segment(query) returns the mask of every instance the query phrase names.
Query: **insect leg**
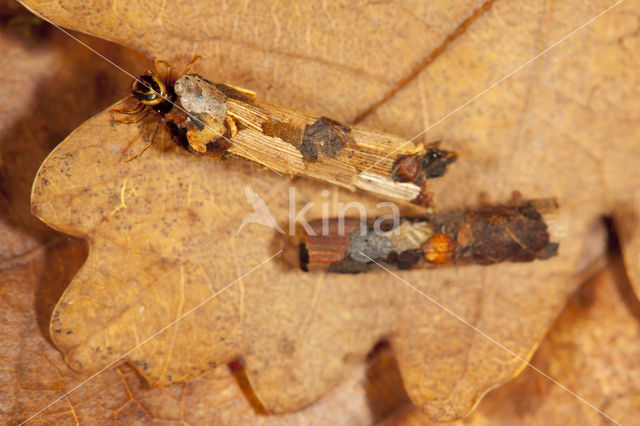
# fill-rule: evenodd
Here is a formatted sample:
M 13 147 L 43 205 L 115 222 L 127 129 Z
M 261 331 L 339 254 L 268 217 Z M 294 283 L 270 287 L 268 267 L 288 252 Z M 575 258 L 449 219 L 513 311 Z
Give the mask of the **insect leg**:
M 137 158 L 141 155 L 154 143 L 159 127 L 162 122 L 160 121 L 157 122 L 150 140 L 142 150 L 138 153 L 132 157 L 126 160 L 125 161 L 125 162 L 129 162 Z
M 153 63 L 153 71 L 156 75 L 161 76 L 165 76 L 165 78 L 171 78 L 172 70 L 171 66 L 165 61 L 156 59 Z M 167 73 L 165 74 L 160 72 L 159 67 L 159 65 L 163 65 L 166 69 Z
M 121 114 L 130 115 L 134 115 L 141 112 L 144 108 L 146 106 L 140 103 L 137 106 L 132 109 L 125 110 L 123 109 L 119 109 L 113 108 L 111 111 Z
M 188 74 L 186 73 L 190 72 L 195 62 L 203 58 L 199 55 L 195 55 L 191 60 L 186 66 L 181 75 Z
M 139 122 L 145 119 L 151 112 L 151 110 L 147 110 L 146 112 L 139 117 L 131 120 L 128 120 L 114 119 L 114 121 L 125 124 L 134 124 Z M 140 113 L 142 112 L 141 110 Z

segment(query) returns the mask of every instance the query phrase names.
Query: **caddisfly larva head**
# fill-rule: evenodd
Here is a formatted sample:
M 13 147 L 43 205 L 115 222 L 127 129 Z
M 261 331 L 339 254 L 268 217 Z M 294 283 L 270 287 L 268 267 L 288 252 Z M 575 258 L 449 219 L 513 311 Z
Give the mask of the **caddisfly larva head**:
M 167 99 L 167 88 L 165 82 L 152 73 L 147 73 L 134 80 L 131 87 L 131 91 L 136 100 L 137 100 L 144 105 L 151 106 L 155 106 Z

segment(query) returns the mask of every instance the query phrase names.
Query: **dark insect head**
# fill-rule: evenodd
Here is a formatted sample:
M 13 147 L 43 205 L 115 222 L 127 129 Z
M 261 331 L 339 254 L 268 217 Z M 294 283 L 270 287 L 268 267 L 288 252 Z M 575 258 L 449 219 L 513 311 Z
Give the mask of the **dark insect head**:
M 423 168 L 427 178 L 434 178 L 444 176 L 447 166 L 457 160 L 457 153 L 455 152 L 443 150 L 434 147 L 428 149 L 423 160 Z
M 166 79 L 161 78 L 157 72 L 148 72 L 134 80 L 131 87 L 131 92 L 134 98 L 142 105 L 151 107 L 155 111 L 164 115 L 170 111 L 173 107 L 177 97 L 173 88 L 173 82 L 170 78 Z
M 132 82 L 131 91 L 134 97 L 141 103 L 148 106 L 154 106 L 163 101 L 167 94 L 166 91 L 166 84 L 155 75 L 150 73 L 141 76 Z
M 141 104 L 149 106 L 155 106 L 168 99 L 167 87 L 166 83 L 153 73 L 147 73 L 134 80 L 131 86 L 131 93 Z

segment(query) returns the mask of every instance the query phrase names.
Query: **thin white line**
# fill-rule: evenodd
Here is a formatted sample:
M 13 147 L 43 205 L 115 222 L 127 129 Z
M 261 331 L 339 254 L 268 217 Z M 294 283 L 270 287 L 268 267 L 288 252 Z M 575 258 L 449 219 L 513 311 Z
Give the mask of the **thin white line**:
M 167 325 L 131 349 L 126 352 L 117 359 L 107 365 L 103 368 L 86 379 L 34 414 L 19 424 L 19 425 L 23 425 L 38 415 L 88 382 L 100 374 L 107 369 L 113 366 L 125 357 L 175 324 L 214 298 L 245 277 L 268 262 L 283 251 L 283 248 L 270 257 L 251 269 L 247 272 L 230 283 L 223 288 L 171 322 Z
M 409 287 L 414 290 L 445 311 L 493 343 L 513 356 L 549 380 L 572 395 L 579 400 L 610 420 L 619 425 L 621 425 L 621 423 L 612 418 L 597 407 L 574 392 L 534 366 L 502 344 L 475 326 L 468 322 L 463 318 L 443 305 L 391 271 L 371 258 L 361 251 L 359 250 L 362 255 L 366 257 L 382 269 L 389 273 Z
M 174 102 L 173 102 L 161 94 L 152 89 L 146 84 L 124 69 L 113 62 L 79 39 L 58 25 L 49 21 L 44 17 L 38 13 L 30 9 L 29 9 L 33 14 L 54 26 L 65 34 L 91 51 L 142 85 L 152 90 L 163 99 L 171 104 L 178 109 L 186 113 L 190 118 L 192 113 L 190 113 Z M 249 156 L 253 158 L 254 161 L 265 166 L 278 175 L 282 177 L 282 174 L 265 164 L 250 153 L 246 151 L 222 134 L 221 137 Z M 215 132 L 212 128 L 203 122 L 204 126 Z
M 445 115 L 416 135 L 408 140 L 361 172 L 364 173 L 400 149 L 442 122 L 486 93 L 497 86 L 516 73 L 540 57 L 548 52 L 567 39 L 586 26 L 590 24 L 615 7 L 622 3 L 625 0 L 620 0 L 612 5 L 560 39 L 526 62 L 516 68 L 508 74 L 492 84 L 481 92 Z

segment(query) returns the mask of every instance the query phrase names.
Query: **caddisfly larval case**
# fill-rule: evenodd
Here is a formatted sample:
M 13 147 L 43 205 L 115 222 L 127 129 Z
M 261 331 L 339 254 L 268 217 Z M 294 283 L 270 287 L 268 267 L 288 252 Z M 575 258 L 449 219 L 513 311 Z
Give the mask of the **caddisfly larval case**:
M 190 115 L 195 116 L 187 133 L 191 147 L 201 152 L 222 150 L 220 145 L 233 154 L 258 162 L 279 172 L 311 177 L 352 189 L 360 189 L 375 193 L 382 197 L 408 201 L 427 206 L 432 199 L 426 189 L 426 180 L 444 175 L 447 165 L 455 161 L 456 154 L 433 146 L 426 148 L 394 136 L 358 127 L 351 127 L 326 117 L 321 117 L 258 101 L 254 93 L 243 89 L 211 82 L 195 74 L 180 76 L 174 86 L 180 103 Z
M 546 222 L 557 223 L 557 205 L 554 200 L 519 201 L 516 205 L 489 205 L 476 208 L 421 216 L 408 216 L 363 222 L 355 218 L 339 218 L 309 222 L 311 233 L 305 236 L 300 246 L 300 265 L 303 270 L 349 273 L 365 272 L 374 264 L 401 269 L 430 268 L 444 265 L 479 264 L 485 265 L 503 262 L 529 262 L 535 260 L 544 260 L 556 255 L 559 246 L 555 239 L 559 237 L 555 232 L 558 226 L 549 227 Z
M 448 165 L 457 159 L 456 153 L 438 148 L 435 144 L 427 147 L 387 134 L 355 126 L 349 126 L 327 117 L 314 115 L 259 101 L 255 93 L 249 90 L 210 81 L 196 74 L 183 74 L 175 80 L 167 64 L 157 60 L 153 68 L 132 84 L 132 95 L 138 103 L 132 110 L 115 112 L 133 115 L 135 119 L 126 122 L 137 122 L 150 116 L 164 125 L 173 139 L 180 145 L 196 152 L 217 156 L 228 153 L 259 163 L 280 173 L 314 178 L 353 190 L 359 189 L 373 193 L 382 198 L 406 201 L 423 206 L 431 205 L 432 193 L 427 190 L 427 180 L 443 176 Z M 158 64 L 166 65 L 163 71 Z

